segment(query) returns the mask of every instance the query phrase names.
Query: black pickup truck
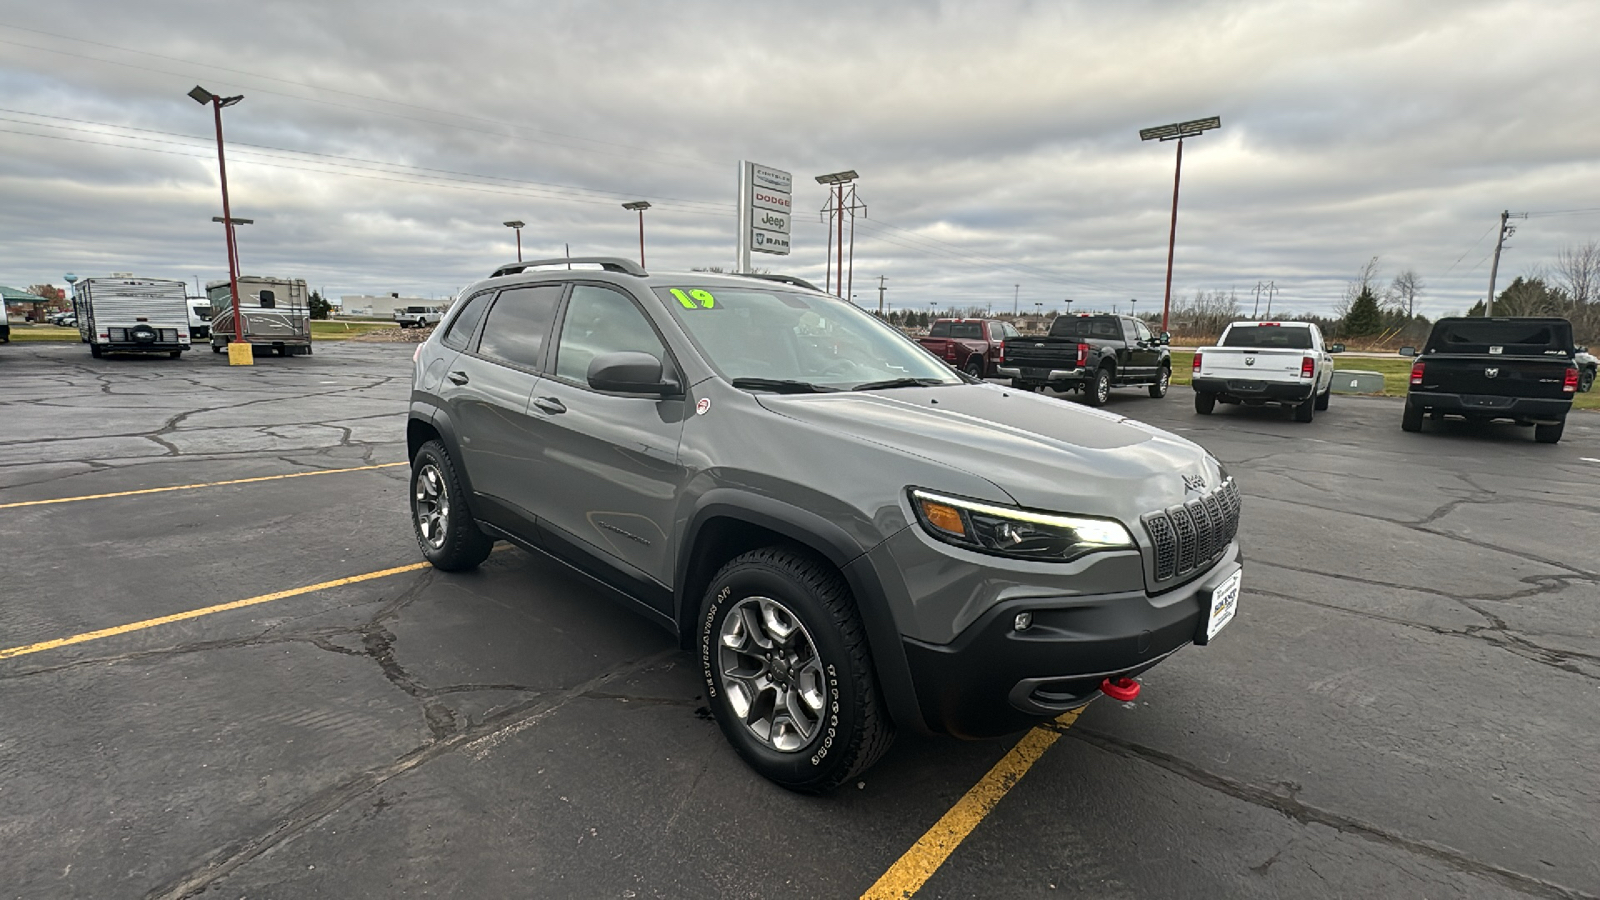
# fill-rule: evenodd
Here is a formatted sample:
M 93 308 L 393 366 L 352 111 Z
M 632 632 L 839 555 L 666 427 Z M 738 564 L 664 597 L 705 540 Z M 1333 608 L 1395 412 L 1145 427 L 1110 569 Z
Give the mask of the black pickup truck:
M 1143 322 L 1129 316 L 1101 314 L 1056 317 L 1047 336 L 1022 336 L 1007 339 L 1002 346 L 997 375 L 1011 378 L 1013 388 L 1032 391 L 1048 385 L 1060 391 L 1084 391 L 1087 404 L 1098 407 L 1107 401 L 1112 386 L 1147 386 L 1151 398 L 1165 397 L 1171 376 L 1170 352 L 1164 335 L 1157 338 Z
M 1435 418 L 1450 415 L 1479 420 L 1507 419 L 1535 427 L 1535 440 L 1544 443 L 1558 443 L 1579 382 L 1571 324 L 1562 318 L 1527 317 L 1523 318 L 1445 318 L 1437 321 L 1422 352 L 1413 365 L 1402 421 L 1404 431 L 1419 432 L 1425 414 Z

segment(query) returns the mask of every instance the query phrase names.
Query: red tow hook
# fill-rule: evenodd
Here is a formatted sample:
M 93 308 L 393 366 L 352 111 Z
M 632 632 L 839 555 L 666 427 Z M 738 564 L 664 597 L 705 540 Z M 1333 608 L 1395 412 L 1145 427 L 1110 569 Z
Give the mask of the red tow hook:
M 1116 700 L 1125 702 L 1134 700 L 1139 696 L 1141 689 L 1140 683 L 1131 678 L 1120 677 L 1115 679 L 1108 678 L 1103 680 L 1100 686 L 1100 690 L 1107 695 Z

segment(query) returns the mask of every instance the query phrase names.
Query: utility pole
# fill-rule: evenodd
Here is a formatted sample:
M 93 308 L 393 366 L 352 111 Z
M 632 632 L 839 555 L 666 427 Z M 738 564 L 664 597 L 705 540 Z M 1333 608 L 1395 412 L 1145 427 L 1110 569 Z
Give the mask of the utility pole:
M 1268 293 L 1267 318 L 1271 319 L 1271 309 L 1274 295 L 1276 294 L 1275 281 L 1273 281 L 1268 283 L 1266 290 Z
M 1017 283 L 1014 287 L 1014 303 L 1013 316 L 1015 317 L 1018 313 L 1018 304 L 1020 292 L 1020 285 Z
M 1252 319 L 1257 319 L 1259 316 L 1260 303 L 1259 302 L 1261 293 L 1265 286 L 1259 281 L 1254 289 L 1255 299 L 1252 314 Z
M 1498 266 L 1505 239 L 1515 234 L 1516 226 L 1507 224 L 1510 218 L 1517 218 L 1526 219 L 1527 213 L 1512 214 L 1504 210 L 1500 215 L 1499 231 L 1491 269 L 1488 294 L 1485 306 L 1485 317 L 1493 317 L 1494 295 Z
M 880 276 L 880 284 L 878 288 L 879 298 L 878 309 L 881 318 L 884 313 L 884 297 L 886 289 L 886 276 Z

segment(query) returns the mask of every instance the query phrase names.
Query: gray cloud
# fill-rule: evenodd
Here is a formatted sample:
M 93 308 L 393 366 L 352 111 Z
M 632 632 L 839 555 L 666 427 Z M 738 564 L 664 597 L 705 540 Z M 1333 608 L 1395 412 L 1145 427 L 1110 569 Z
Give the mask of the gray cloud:
M 1581 2 L 814 3 L 809 5 L 504 3 L 446 9 L 423 3 L 59 2 L 1 15 L 0 120 L 0 282 L 22 284 L 115 270 L 209 280 L 224 269 L 210 114 L 183 95 L 194 83 L 247 96 L 226 114 L 235 214 L 255 218 L 239 245 L 246 270 L 301 276 L 333 293 L 450 293 L 515 254 L 505 218 L 526 219 L 524 243 L 531 254 L 636 253 L 636 221 L 619 202 L 645 197 L 651 267 L 731 264 L 735 161 L 750 157 L 796 173 L 795 255 L 765 264 L 821 280 L 826 242 L 814 173 L 855 167 L 870 212 L 855 234 L 856 293 L 875 303 L 877 275 L 888 276 L 892 304 L 1010 303 L 1019 283 L 1022 304 L 1160 302 L 1174 146 L 1139 143 L 1139 127 L 1219 113 L 1225 127 L 1186 145 L 1175 293 L 1277 282 L 1285 308 L 1329 311 L 1351 275 L 1371 256 L 1422 275 L 1424 311 L 1464 310 L 1486 288 L 1489 233 L 1499 212 L 1600 208 L 1591 35 L 1600 30 L 1600 8 Z M 1559 247 L 1600 235 L 1600 215 L 1581 213 L 1530 218 L 1507 250 L 1501 282 L 1550 262 Z

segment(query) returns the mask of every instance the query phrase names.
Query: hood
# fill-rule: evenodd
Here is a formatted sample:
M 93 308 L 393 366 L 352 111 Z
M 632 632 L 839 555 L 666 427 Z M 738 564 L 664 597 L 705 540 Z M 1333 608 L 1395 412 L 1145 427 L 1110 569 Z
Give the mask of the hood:
M 770 410 L 838 436 L 871 442 L 931 460 L 990 481 L 1019 505 L 1039 510 L 1112 517 L 1131 525 L 1143 513 L 1184 502 L 1220 484 L 1224 473 L 1202 447 L 1182 438 L 1124 417 L 1031 393 L 991 385 L 959 385 L 831 394 L 759 395 L 759 401 Z M 938 483 L 915 485 L 939 491 Z

